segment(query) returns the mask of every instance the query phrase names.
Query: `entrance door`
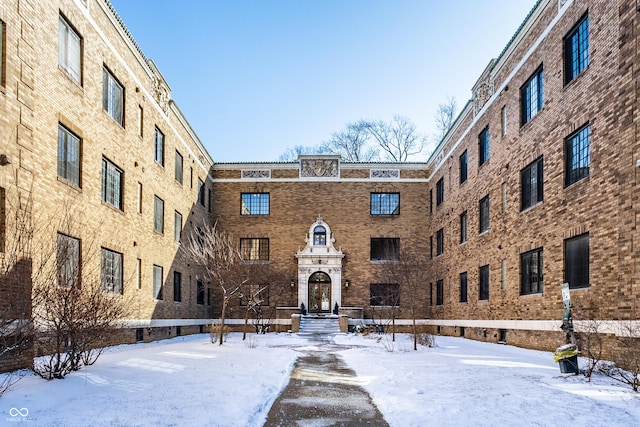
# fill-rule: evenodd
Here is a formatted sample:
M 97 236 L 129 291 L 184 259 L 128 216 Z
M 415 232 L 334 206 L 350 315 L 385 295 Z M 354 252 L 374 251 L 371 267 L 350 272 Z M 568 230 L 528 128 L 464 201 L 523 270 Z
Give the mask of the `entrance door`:
M 308 305 L 310 313 L 317 313 L 330 312 L 331 308 L 330 306 L 331 296 L 331 279 L 325 272 L 317 272 L 312 274 L 309 280 L 309 298 Z

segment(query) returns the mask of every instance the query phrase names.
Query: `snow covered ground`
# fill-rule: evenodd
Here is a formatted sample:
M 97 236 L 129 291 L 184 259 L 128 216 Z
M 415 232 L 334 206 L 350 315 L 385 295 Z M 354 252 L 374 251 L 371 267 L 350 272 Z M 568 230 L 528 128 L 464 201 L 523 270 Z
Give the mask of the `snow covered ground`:
M 123 345 L 108 349 L 96 364 L 74 373 L 64 380 L 45 381 L 29 373 L 0 399 L 0 425 L 67 426 L 261 426 L 271 404 L 288 381 L 288 375 L 299 352 L 311 348 L 305 338 L 290 334 L 272 334 L 250 338 L 255 347 L 243 343 L 240 334 L 230 334 L 225 345 L 210 344 L 209 335 L 196 335 L 147 344 Z M 350 334 L 336 336 L 336 343 L 352 347 L 338 352 L 358 374 L 361 385 L 368 391 L 391 426 L 492 426 L 499 425 L 522 426 L 640 426 L 640 396 L 624 386 L 602 377 L 594 378 L 589 384 L 583 376 L 561 375 L 550 353 L 448 337 L 436 337 L 437 348 L 421 348 L 416 352 L 412 351 L 409 336 L 399 336 L 392 352 L 388 351 L 389 344 L 365 337 Z

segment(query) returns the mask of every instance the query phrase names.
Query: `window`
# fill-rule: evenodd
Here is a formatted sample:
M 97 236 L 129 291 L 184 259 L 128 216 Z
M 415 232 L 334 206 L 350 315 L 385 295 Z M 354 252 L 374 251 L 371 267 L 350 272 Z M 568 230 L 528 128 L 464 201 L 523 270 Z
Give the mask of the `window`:
M 143 107 L 140 105 L 138 107 L 138 133 L 139 137 L 143 137 L 144 129 L 144 111 Z
M 5 189 L 0 186 L 0 252 L 5 252 L 6 232 L 6 202 Z
M 248 287 L 248 291 L 245 296 L 241 295 L 240 298 L 240 305 L 246 306 L 250 302 L 257 305 L 264 306 L 269 306 L 269 286 L 266 284 L 250 284 Z
M 543 69 L 541 66 L 520 89 L 521 101 L 521 124 L 523 125 L 527 123 L 543 108 L 544 102 L 544 96 Z
M 212 213 L 212 206 L 213 202 L 212 195 L 212 191 L 210 187 L 208 190 L 208 212 Z
M 540 157 L 521 171 L 521 209 L 524 210 L 538 203 L 543 201 L 543 158 Z
M 163 234 L 164 232 L 164 201 L 157 196 L 154 196 L 154 231 Z
M 507 135 L 507 107 L 503 106 L 501 110 L 501 127 L 502 135 L 503 137 Z
M 154 141 L 154 160 L 160 165 L 164 167 L 164 135 L 156 126 L 155 130 Z
M 258 261 L 269 261 L 269 238 L 240 238 L 240 250 L 243 260 Z
M 585 15 L 572 29 L 567 35 L 564 40 L 564 50 L 565 84 L 568 84 L 584 70 L 586 69 L 590 62 L 589 47 L 589 20 L 588 15 Z
M 490 266 L 486 265 L 479 268 L 479 300 L 489 300 L 489 267 Z
M 102 292 L 122 294 L 123 290 L 123 254 L 104 248 L 101 249 L 101 288 Z
M 589 232 L 581 235 L 565 240 L 565 282 L 569 283 L 569 288 L 573 289 L 589 287 Z
M 123 210 L 123 176 L 124 172 L 119 168 L 107 159 L 103 158 L 102 163 L 102 200 L 107 203 L 120 210 Z
M 479 135 L 479 143 L 478 141 L 479 149 L 479 165 L 482 165 L 488 161 L 490 156 L 489 128 L 487 125 Z
M 400 306 L 400 288 L 399 284 L 370 284 L 370 306 Z
M 444 200 L 444 181 L 443 177 L 437 181 L 436 186 L 436 206 L 438 206 L 442 204 Z
M 201 206 L 205 207 L 205 186 L 204 182 L 200 179 L 198 179 L 198 202 Z
M 468 162 L 467 151 L 465 150 L 462 154 L 459 159 L 459 168 L 460 180 L 460 184 L 464 183 L 467 179 L 468 175 Z
M 163 267 L 157 265 L 153 265 L 153 298 L 159 300 L 163 299 L 162 287 L 163 283 Z
M 590 174 L 590 126 L 587 124 L 567 138 L 565 144 L 565 186 L 568 186 L 589 176 Z
M 124 126 L 124 88 L 116 79 L 106 67 L 103 70 L 103 86 L 102 105 L 104 110 L 117 122 L 122 126 Z
M 370 193 L 370 211 L 371 215 L 400 215 L 400 193 Z
M 137 202 L 137 212 L 141 214 L 142 213 L 143 199 L 143 184 L 139 182 L 138 183 Z
M 507 289 L 507 259 L 505 258 L 503 259 L 502 260 L 502 285 L 502 289 L 505 290 Z
M 314 246 L 325 246 L 326 244 L 326 231 L 325 227 L 319 225 L 314 228 L 314 238 L 313 242 Z
M 481 233 L 485 232 L 489 230 L 489 195 L 480 200 L 479 207 L 479 232 Z
M 444 281 L 441 279 L 436 281 L 436 306 L 440 306 L 444 304 Z
M 430 259 L 433 259 L 433 236 L 430 236 L 429 239 L 429 243 Z
M 81 273 L 80 264 L 80 240 L 60 233 L 57 234 L 56 251 L 57 285 L 63 287 L 78 287 L 80 284 Z
M 75 185 L 80 188 L 81 166 L 81 141 L 79 137 L 60 124 L 58 126 L 58 143 L 57 166 L 58 176 Z
M 433 306 L 433 283 L 430 283 L 429 286 L 429 306 Z
M 174 302 L 181 302 L 181 294 L 182 276 L 181 272 L 174 271 L 173 290 L 173 298 Z
M 205 290 L 203 281 L 198 279 L 196 282 L 196 287 L 197 287 L 196 291 L 197 295 L 197 302 L 196 300 L 197 305 L 204 305 L 205 294 Z
M 81 85 L 81 54 L 82 56 L 81 46 L 82 40 L 78 34 L 62 16 L 60 16 L 58 26 L 58 54 L 59 66 L 67 72 L 72 79 Z
M 468 238 L 468 232 L 467 234 L 468 226 L 467 227 L 468 219 L 468 215 L 467 211 L 464 211 L 460 216 L 460 242 L 461 244 L 467 242 Z
M 506 182 L 503 182 L 501 186 L 502 200 L 502 209 L 503 213 L 507 213 L 507 199 L 508 191 L 507 193 L 508 188 Z
M 468 300 L 468 277 L 467 272 L 465 272 L 460 274 L 460 303 L 466 303 Z
M 182 215 L 180 212 L 176 211 L 174 213 L 174 239 L 177 243 L 181 241 L 182 221 Z
M 521 254 L 521 295 L 526 295 L 544 292 L 543 291 L 543 248 L 538 249 Z
M 399 258 L 399 250 L 400 238 L 371 238 L 371 255 L 370 259 L 373 261 L 397 261 Z
M 0 20 L 0 86 L 5 86 L 6 82 L 5 67 L 6 62 L 5 61 L 5 56 L 6 46 L 5 42 L 6 36 L 6 24 Z
M 135 275 L 136 285 L 136 289 L 141 289 L 142 285 L 142 261 L 139 257 L 136 261 L 136 268 Z
M 436 238 L 436 255 L 438 256 L 443 254 L 444 250 L 444 229 L 442 228 L 437 231 Z
M 241 215 L 269 215 L 269 209 L 270 211 L 269 202 L 269 193 L 241 193 Z
M 183 157 L 177 150 L 175 153 L 175 179 L 181 186 L 183 183 Z
M 429 191 L 429 213 L 433 213 L 433 191 L 431 188 Z

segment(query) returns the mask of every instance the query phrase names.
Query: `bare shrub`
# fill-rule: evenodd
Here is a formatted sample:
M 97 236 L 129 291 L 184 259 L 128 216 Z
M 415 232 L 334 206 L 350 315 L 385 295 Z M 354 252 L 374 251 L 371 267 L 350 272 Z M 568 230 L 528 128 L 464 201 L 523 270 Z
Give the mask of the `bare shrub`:
M 383 348 L 388 352 L 393 352 L 395 349 L 395 343 L 389 335 L 384 335 L 377 340 L 378 344 L 379 342 Z
M 221 323 L 211 323 L 210 328 L 211 342 L 214 343 L 217 341 L 221 340 L 226 343 L 228 336 L 228 330 L 224 329 L 223 328 L 223 324 Z
M 258 337 L 255 335 L 251 335 L 245 340 L 245 344 L 248 348 L 253 349 L 257 347 L 258 341 Z
M 624 365 L 625 369 L 612 362 L 601 362 L 598 367 L 598 370 L 607 376 L 613 379 L 629 386 L 637 393 L 640 389 L 640 322 L 631 320 L 623 323 L 618 334 L 616 341 L 612 349 L 617 360 Z

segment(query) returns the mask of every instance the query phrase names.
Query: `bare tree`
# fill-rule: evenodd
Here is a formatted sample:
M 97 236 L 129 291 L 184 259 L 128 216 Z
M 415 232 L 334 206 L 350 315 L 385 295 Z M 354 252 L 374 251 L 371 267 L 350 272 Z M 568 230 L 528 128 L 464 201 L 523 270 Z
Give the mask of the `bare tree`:
M 454 124 L 457 112 L 457 102 L 455 97 L 448 97 L 444 103 L 440 103 L 436 112 L 434 115 L 434 120 L 436 125 L 437 133 L 435 137 L 438 142 L 442 140 Z
M 408 118 L 399 115 L 395 115 L 391 122 L 387 123 L 383 121 L 373 121 L 367 123 L 367 128 L 372 136 L 377 142 L 388 160 L 398 162 L 406 162 L 410 156 L 421 153 L 426 143 L 426 137 L 417 132 L 415 125 Z
M 242 287 L 249 279 L 248 273 L 239 251 L 235 246 L 232 236 L 224 231 L 218 230 L 217 223 L 211 224 L 204 220 L 201 225 L 193 229 L 188 235 L 186 241 L 179 249 L 188 261 L 201 266 L 207 279 L 217 283 L 222 295 L 221 324 L 219 334 L 219 345 L 223 344 L 225 320 L 228 305 L 233 296 L 241 291 Z
M 278 161 L 283 162 L 297 161 L 299 155 L 314 154 L 324 154 L 328 153 L 327 149 L 323 143 L 323 145 L 307 146 L 297 145 L 292 148 L 288 148 L 287 150 L 278 157 Z
M 617 333 L 616 342 L 613 347 L 612 351 L 617 361 L 620 361 L 620 365 L 613 362 L 602 362 L 599 366 L 599 371 L 611 378 L 624 384 L 628 385 L 636 392 L 640 391 L 640 320 L 628 320 L 626 321 L 621 321 L 619 329 Z
M 331 134 L 331 138 L 323 144 L 327 152 L 341 155 L 343 160 L 356 162 L 363 161 L 367 162 L 378 159 L 378 150 L 369 144 L 372 135 L 369 129 L 370 123 L 363 120 L 358 120 L 360 121 L 348 123 L 344 129 Z

